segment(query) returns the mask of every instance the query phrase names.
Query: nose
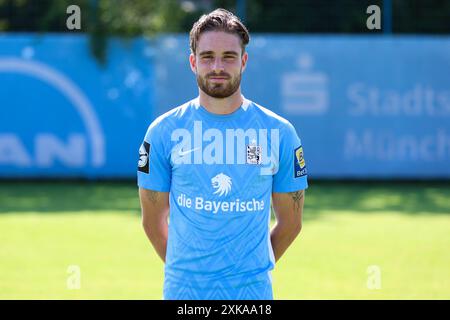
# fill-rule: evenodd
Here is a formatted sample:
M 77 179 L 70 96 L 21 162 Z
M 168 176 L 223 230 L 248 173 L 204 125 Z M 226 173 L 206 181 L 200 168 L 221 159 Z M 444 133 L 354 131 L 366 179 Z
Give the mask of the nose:
M 224 69 L 224 68 L 221 58 L 219 58 L 219 57 L 215 59 L 213 63 L 212 67 L 215 73 L 219 73 L 225 70 Z

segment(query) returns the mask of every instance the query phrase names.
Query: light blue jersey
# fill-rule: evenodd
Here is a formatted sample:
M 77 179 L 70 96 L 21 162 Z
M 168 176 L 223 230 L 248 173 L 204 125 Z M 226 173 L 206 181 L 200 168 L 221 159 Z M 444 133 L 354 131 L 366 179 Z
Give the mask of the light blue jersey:
M 138 170 L 138 185 L 143 188 L 170 193 L 169 229 L 165 268 L 164 299 L 253 299 L 273 299 L 271 272 L 275 264 L 270 238 L 270 204 L 272 192 L 289 192 L 307 189 L 307 177 L 302 145 L 294 127 L 285 119 L 245 98 L 240 108 L 228 115 L 219 115 L 208 112 L 199 102 L 197 98 L 158 117 L 149 127 L 140 150 Z

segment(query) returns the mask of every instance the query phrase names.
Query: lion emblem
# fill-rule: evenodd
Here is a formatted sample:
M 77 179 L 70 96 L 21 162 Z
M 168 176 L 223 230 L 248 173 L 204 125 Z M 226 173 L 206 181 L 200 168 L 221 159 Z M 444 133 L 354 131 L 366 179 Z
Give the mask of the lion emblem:
M 215 190 L 214 194 L 219 194 L 219 196 L 225 195 L 226 196 L 231 189 L 232 181 L 231 183 L 231 178 L 226 175 L 222 173 L 220 173 L 211 179 L 212 185 Z

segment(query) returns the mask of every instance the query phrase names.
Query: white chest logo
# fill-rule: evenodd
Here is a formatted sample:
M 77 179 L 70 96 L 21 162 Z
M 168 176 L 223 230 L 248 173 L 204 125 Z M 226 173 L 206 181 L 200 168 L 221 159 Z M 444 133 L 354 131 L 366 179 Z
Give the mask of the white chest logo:
M 211 180 L 213 188 L 217 190 L 213 193 L 215 194 L 219 194 L 219 196 L 225 195 L 226 196 L 231 189 L 232 182 L 230 177 L 222 173 L 219 173 L 219 174 L 212 178 Z

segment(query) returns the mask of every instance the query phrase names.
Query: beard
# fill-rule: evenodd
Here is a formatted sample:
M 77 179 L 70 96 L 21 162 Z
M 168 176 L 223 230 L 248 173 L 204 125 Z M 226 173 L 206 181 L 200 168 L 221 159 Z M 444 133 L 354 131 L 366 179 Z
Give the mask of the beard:
M 220 75 L 213 74 L 209 74 L 204 77 L 197 74 L 197 83 L 200 89 L 208 95 L 214 98 L 222 99 L 230 96 L 235 93 L 238 89 L 240 85 L 242 72 L 241 72 L 235 77 L 231 77 L 227 74 L 218 74 Z M 227 82 L 221 83 L 213 83 L 208 81 L 208 77 L 221 76 L 229 78 Z

